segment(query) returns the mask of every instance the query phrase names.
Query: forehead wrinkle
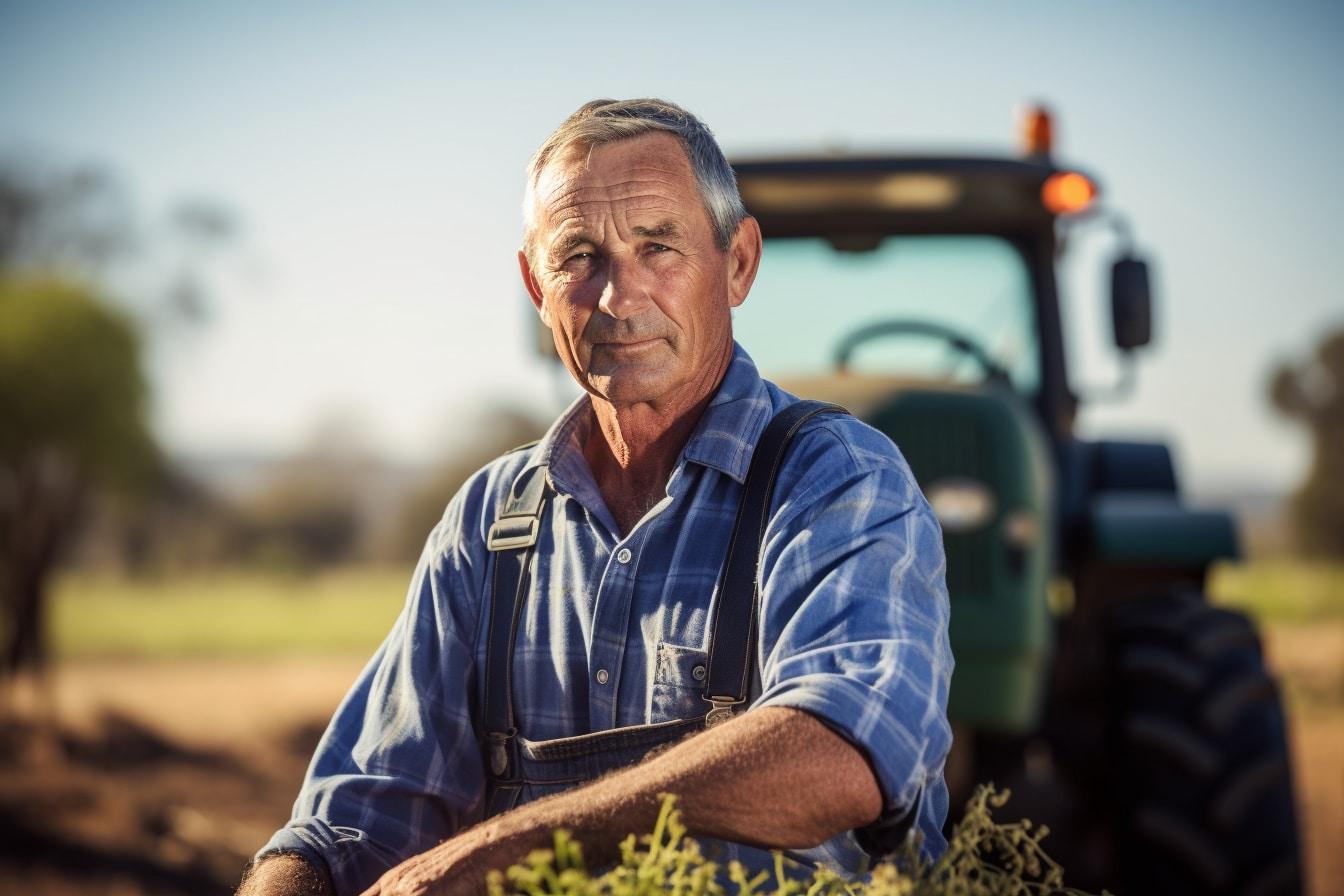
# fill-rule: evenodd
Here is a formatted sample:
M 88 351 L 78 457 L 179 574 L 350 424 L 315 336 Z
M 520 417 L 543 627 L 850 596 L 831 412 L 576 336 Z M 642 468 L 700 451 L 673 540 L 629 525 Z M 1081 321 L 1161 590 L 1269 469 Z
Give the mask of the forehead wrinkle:
M 688 160 L 683 158 L 668 165 L 668 160 L 641 155 L 629 160 L 625 171 L 614 173 L 618 179 L 593 181 L 592 156 L 599 147 L 594 146 L 553 159 L 540 173 L 535 184 L 535 194 L 544 204 L 552 207 L 597 201 L 628 198 L 644 193 L 655 193 L 670 179 L 687 172 L 693 178 Z
M 575 205 L 594 200 L 581 195 L 599 190 L 605 199 L 628 198 L 642 192 L 658 192 L 658 186 L 683 173 L 694 179 L 692 167 L 683 147 L 674 135 L 667 133 L 649 133 L 607 144 L 572 144 L 552 157 L 537 173 L 532 186 L 532 194 L 538 207 L 554 209 L 566 205 Z M 646 143 L 650 140 L 673 140 L 679 150 L 671 159 L 643 152 L 631 160 L 623 179 L 609 183 L 597 184 L 587 182 L 593 168 L 593 157 L 599 150 L 632 142 Z
M 567 184 L 568 189 L 562 194 L 557 192 L 549 201 L 556 207 L 568 207 L 578 209 L 585 213 L 594 208 L 619 202 L 626 203 L 639 203 L 656 202 L 663 198 L 666 190 L 666 179 L 652 174 L 646 177 L 633 177 L 620 181 L 608 183 L 584 183 L 580 180 Z
M 665 205 L 660 196 L 647 196 L 645 201 L 630 204 L 623 208 L 612 208 L 612 200 L 605 198 L 581 199 L 558 203 L 550 216 L 556 237 L 552 244 L 556 251 L 567 251 L 584 242 L 601 242 L 608 215 L 614 213 L 617 219 L 640 216 L 659 214 L 659 208 Z M 634 224 L 616 225 L 635 236 L 643 238 L 667 238 L 680 235 L 683 230 L 673 218 L 663 218 L 648 225 Z M 568 196 L 575 197 L 578 191 L 572 191 Z
M 565 201 L 577 191 L 570 190 L 563 199 L 548 204 L 540 216 L 544 240 L 549 254 L 566 253 L 582 243 L 590 241 L 595 216 L 585 213 L 584 203 L 576 201 Z
M 550 246 L 551 253 L 558 255 L 566 255 L 581 245 L 591 243 L 600 243 L 602 238 L 591 236 L 583 216 L 577 214 L 567 219 L 562 229 L 568 231 L 557 236 Z M 663 220 L 649 226 L 635 224 L 628 227 L 631 235 L 643 239 L 665 240 L 677 238 L 683 231 L 674 220 Z M 576 229 L 571 225 L 578 225 Z
M 552 238 L 545 251 L 548 256 L 565 256 L 584 243 L 603 243 L 609 217 L 618 229 L 643 239 L 666 239 L 684 234 L 674 217 L 667 217 L 669 172 L 664 164 L 644 158 L 638 159 L 615 180 L 592 180 L 592 146 L 583 150 L 554 160 L 540 173 L 533 196 L 542 230 L 549 230 Z M 631 222 L 632 216 L 650 223 L 641 225 Z

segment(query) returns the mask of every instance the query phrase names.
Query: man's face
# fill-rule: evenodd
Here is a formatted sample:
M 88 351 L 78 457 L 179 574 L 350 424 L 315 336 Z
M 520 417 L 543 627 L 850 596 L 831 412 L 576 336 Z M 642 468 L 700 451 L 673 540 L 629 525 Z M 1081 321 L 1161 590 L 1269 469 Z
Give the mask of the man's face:
M 545 323 L 551 328 L 560 357 L 584 389 L 619 408 L 643 403 L 675 414 L 712 393 L 732 357 L 731 308 L 740 304 L 749 290 L 760 254 L 760 233 L 750 218 L 739 231 L 729 252 L 720 251 L 681 142 L 671 134 L 655 133 L 592 148 L 574 147 L 548 163 L 534 191 L 534 267 L 519 253 L 524 279 Z

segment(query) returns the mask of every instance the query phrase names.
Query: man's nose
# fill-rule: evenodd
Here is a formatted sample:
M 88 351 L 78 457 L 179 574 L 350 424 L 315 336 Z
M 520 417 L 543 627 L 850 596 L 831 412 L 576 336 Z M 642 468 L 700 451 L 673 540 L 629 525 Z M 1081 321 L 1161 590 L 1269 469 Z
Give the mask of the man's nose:
M 625 319 L 639 312 L 648 302 L 647 280 L 638 269 L 638 265 L 626 260 L 612 259 L 607 266 L 607 279 L 598 303 L 599 310 L 615 319 Z

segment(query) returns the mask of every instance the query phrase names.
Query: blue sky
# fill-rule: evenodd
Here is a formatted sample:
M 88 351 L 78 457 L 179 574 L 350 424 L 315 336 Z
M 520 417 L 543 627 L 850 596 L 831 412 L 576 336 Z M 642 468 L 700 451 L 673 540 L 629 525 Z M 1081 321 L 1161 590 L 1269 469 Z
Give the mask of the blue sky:
M 1125 212 L 1153 265 L 1158 293 L 1157 344 L 1141 357 L 1138 389 L 1128 401 L 1089 408 L 1080 420 L 1084 433 L 1169 438 L 1185 479 L 1195 487 L 1288 488 L 1300 478 L 1308 459 L 1307 439 L 1272 415 L 1264 382 L 1277 362 L 1308 353 L 1327 330 L 1344 325 L 1344 228 L 1336 207 L 1344 188 L 1338 157 L 1344 141 L 1344 8 L 1337 3 L 755 3 L 693 2 L 655 8 L 625 4 L 346 2 L 188 4 L 134 0 L 115 3 L 0 0 L 0 150 L 104 165 L 121 176 L 146 216 L 192 195 L 216 198 L 240 218 L 244 233 L 219 285 L 211 324 L 184 343 L 156 350 L 155 419 L 165 443 L 176 451 L 284 451 L 302 446 L 332 421 L 343 421 L 380 452 L 407 459 L 430 458 L 468 437 L 475 408 L 499 402 L 553 410 L 558 389 L 551 373 L 528 352 L 529 305 L 518 283 L 515 262 L 523 167 L 532 149 L 572 109 L 593 96 L 665 95 L 704 117 L 731 155 L 817 148 L 1011 150 L 1015 112 L 1027 101 L 1045 100 L 1058 114 L 1059 156 L 1100 175 L 1108 205 Z M 1110 352 L 1090 328 L 1100 314 L 1100 268 L 1079 272 L 1066 310 L 1078 336 L 1072 358 L 1078 380 L 1103 385 L 1115 376 Z

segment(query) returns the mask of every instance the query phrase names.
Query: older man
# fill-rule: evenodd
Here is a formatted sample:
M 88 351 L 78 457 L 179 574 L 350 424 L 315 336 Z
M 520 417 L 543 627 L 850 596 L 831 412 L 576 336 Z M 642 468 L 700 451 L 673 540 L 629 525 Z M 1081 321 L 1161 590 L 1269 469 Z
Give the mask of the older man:
M 948 798 L 941 770 L 951 740 L 944 709 L 951 670 L 941 534 L 903 459 L 888 439 L 848 415 L 823 413 L 804 422 L 778 469 L 759 556 L 754 646 L 735 659 L 751 679 L 749 709 L 708 726 L 703 684 L 715 638 L 714 608 L 726 598 L 719 579 L 753 450 L 772 416 L 798 401 L 762 379 L 732 335 L 731 310 L 747 298 L 763 250 L 759 227 L 743 210 L 731 169 L 707 128 L 684 110 L 660 100 L 601 101 L 582 106 L 540 148 L 529 167 L 520 273 L 564 363 L 586 392 L 535 446 L 495 460 L 463 487 L 428 540 L 401 618 L 338 711 L 313 761 L 291 821 L 263 849 L 240 893 L 473 893 L 487 874 L 549 844 L 556 827 L 573 831 L 593 864 L 610 860 L 625 834 L 652 829 L 664 793 L 675 793 L 689 832 L 722 848 L 721 856 L 762 866 L 774 848 L 855 872 L 915 831 L 929 854 L 940 853 Z M 716 705 L 713 722 L 732 711 Z

